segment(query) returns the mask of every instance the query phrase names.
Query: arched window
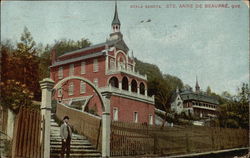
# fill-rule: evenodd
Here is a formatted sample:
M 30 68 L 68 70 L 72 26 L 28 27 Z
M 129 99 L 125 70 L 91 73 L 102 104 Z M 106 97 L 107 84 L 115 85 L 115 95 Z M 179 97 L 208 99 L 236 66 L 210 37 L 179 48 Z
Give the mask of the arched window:
M 122 82 L 122 89 L 124 90 L 128 90 L 128 78 L 127 77 L 123 77 Z
M 145 95 L 145 87 L 144 83 L 140 83 L 139 87 L 140 89 L 140 94 Z
M 109 84 L 110 85 L 113 87 L 119 88 L 118 84 L 119 85 L 118 79 L 116 77 L 112 77 L 111 79 L 110 77 Z
M 133 79 L 131 83 L 131 91 L 133 92 L 137 92 L 137 84 L 136 80 Z

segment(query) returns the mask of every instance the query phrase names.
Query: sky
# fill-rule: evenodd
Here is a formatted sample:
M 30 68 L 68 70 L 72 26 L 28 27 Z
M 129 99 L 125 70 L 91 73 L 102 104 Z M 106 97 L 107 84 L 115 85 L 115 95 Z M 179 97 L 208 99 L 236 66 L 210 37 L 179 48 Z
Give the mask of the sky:
M 249 82 L 249 9 L 244 2 L 240 1 L 133 1 L 118 1 L 118 13 L 121 24 L 121 33 L 123 34 L 124 40 L 137 59 L 157 65 L 163 73 L 173 75 L 179 77 L 184 83 L 194 87 L 197 75 L 201 89 L 206 90 L 208 85 L 215 92 L 220 94 L 225 91 L 235 94 L 238 87 L 244 82 Z M 83 38 L 87 38 L 94 44 L 105 42 L 109 35 L 112 31 L 111 24 L 114 14 L 114 1 L 7 1 L 1 1 L 1 41 L 8 39 L 18 42 L 25 26 L 29 29 L 36 43 L 51 44 L 55 41 L 63 38 L 77 40 Z M 229 8 L 204 8 L 209 5 L 227 4 Z M 189 4 L 193 8 L 180 8 L 180 5 Z M 194 8 L 199 5 L 203 8 Z M 239 6 L 239 8 L 233 8 L 232 6 Z M 176 9 L 171 7 L 175 5 Z

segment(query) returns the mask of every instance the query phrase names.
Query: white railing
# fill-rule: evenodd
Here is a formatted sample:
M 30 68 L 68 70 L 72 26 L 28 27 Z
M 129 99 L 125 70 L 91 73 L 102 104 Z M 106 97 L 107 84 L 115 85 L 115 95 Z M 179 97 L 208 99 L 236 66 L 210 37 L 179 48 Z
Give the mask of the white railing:
M 125 73 L 132 76 L 142 79 L 147 80 L 147 75 L 145 75 L 147 74 L 143 75 L 138 72 L 136 72 L 132 70 L 123 69 L 119 68 L 115 68 L 117 69 L 108 69 L 107 71 L 107 75 L 121 73 Z
M 143 95 L 136 92 L 133 92 L 125 90 L 110 86 L 106 87 L 101 87 L 100 90 L 102 92 L 108 92 L 115 93 L 130 97 L 132 98 L 136 98 L 147 101 L 155 103 L 154 102 L 154 96 L 150 97 L 150 96 Z
M 204 109 L 211 110 L 215 111 L 217 109 L 213 108 L 204 106 L 193 105 L 193 108 L 197 108 Z

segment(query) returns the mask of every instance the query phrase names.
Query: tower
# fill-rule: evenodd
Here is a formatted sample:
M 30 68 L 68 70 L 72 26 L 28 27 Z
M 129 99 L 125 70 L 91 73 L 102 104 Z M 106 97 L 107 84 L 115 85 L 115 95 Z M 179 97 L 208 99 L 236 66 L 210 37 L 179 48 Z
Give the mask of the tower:
M 200 92 L 200 85 L 199 87 L 197 76 L 196 77 L 196 83 L 195 90 L 196 92 Z
M 120 21 L 118 17 L 117 4 L 117 2 L 115 2 L 115 11 L 113 20 L 111 26 L 112 24 L 113 33 L 118 32 L 120 32 L 120 25 L 121 27 Z

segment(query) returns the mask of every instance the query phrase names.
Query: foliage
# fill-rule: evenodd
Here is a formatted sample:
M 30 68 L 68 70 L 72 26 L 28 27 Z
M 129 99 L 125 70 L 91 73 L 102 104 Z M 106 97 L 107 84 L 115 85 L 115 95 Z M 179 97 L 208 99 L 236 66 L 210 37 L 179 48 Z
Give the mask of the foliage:
M 40 74 L 40 80 L 42 80 L 42 79 L 50 76 L 49 69 L 50 64 L 51 66 L 52 57 L 51 53 L 53 52 L 51 51 L 55 51 L 57 57 L 66 53 L 72 51 L 87 47 L 91 45 L 91 42 L 87 39 L 82 38 L 82 39 L 75 41 L 70 39 L 66 39 L 56 40 L 53 44 L 49 45 L 47 44 L 45 48 L 43 53 L 41 53 L 39 66 Z
M 5 139 L 3 143 L 4 145 L 4 149 L 3 147 L 4 151 L 4 154 L 9 157 L 11 157 L 12 153 L 11 154 L 12 150 L 12 141 L 7 139 L 6 140 Z
M 76 41 L 69 39 L 62 39 L 57 41 L 57 39 L 55 42 L 52 47 L 56 52 L 56 56 L 59 56 L 65 54 L 67 52 L 68 52 L 76 50 L 87 47 L 91 45 L 91 42 L 87 39 L 82 38 L 82 39 Z
M 155 104 L 156 108 L 166 111 L 164 118 L 163 127 L 166 120 L 172 122 L 172 118 L 170 109 L 171 101 L 173 95 L 177 88 L 182 88 L 183 84 L 181 80 L 177 77 L 167 74 L 162 74 L 162 73 L 159 68 L 155 65 L 147 63 L 145 63 L 137 59 L 135 59 L 136 65 L 135 70 L 141 72 L 139 73 L 146 74 L 148 77 L 148 95 L 150 96 L 154 95 L 155 97 Z
M 243 83 L 241 88 L 239 88 L 239 91 L 237 95 L 233 97 L 229 97 L 232 99 L 227 99 L 224 104 L 221 105 L 219 109 L 219 113 L 218 120 L 220 124 L 220 126 L 224 127 L 237 128 L 239 127 L 244 128 L 248 128 L 249 126 L 249 106 L 248 99 L 249 91 L 248 84 L 244 83 Z M 226 96 L 232 96 L 230 95 L 226 94 L 228 95 Z
M 20 39 L 20 42 L 17 43 L 17 46 L 15 50 L 11 45 L 5 45 L 1 44 L 1 52 L 3 56 L 2 55 L 1 62 L 2 71 L 1 73 L 2 77 L 2 81 L 5 82 L 8 80 L 14 80 L 21 83 L 26 85 L 28 89 L 34 93 L 34 99 L 36 100 L 40 100 L 41 93 L 39 84 L 39 80 L 38 75 L 39 77 L 39 71 L 38 67 L 39 61 L 37 55 L 36 57 L 36 52 L 35 43 L 30 33 L 26 27 Z
M 1 103 L 0 103 L 2 106 L 10 108 L 10 109 L 16 113 L 18 113 L 20 107 L 23 106 L 36 107 L 32 102 L 33 97 L 34 99 L 34 93 L 30 91 L 26 85 L 21 83 L 21 82 L 13 80 L 8 80 L 5 82 L 0 82 L 1 94 L 0 93 L 1 99 Z

